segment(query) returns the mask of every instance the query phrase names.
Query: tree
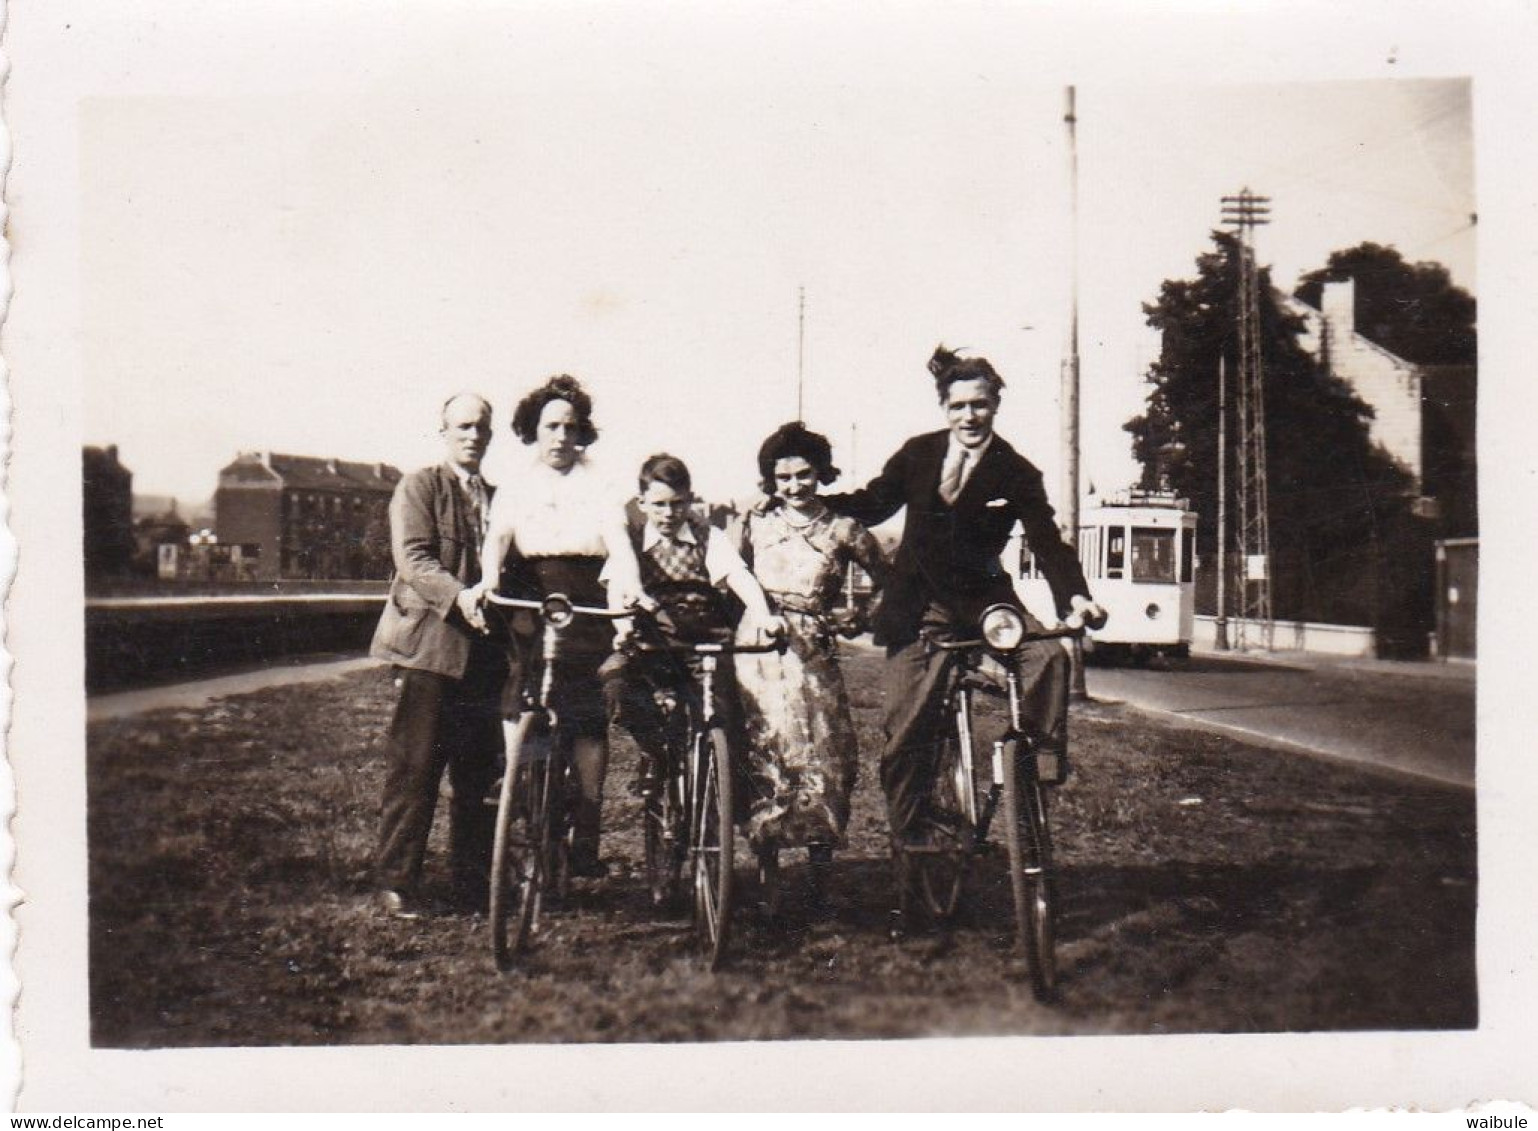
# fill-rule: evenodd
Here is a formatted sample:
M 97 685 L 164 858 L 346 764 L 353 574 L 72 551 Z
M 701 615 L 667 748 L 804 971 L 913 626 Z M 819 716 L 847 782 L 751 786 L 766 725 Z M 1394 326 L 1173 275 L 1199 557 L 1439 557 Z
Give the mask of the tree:
M 1294 296 L 1318 308 L 1324 282 L 1355 280 L 1355 327 L 1360 334 L 1408 361 L 1421 365 L 1475 364 L 1477 352 L 1476 300 L 1451 282 L 1448 269 L 1434 262 L 1407 263 L 1396 249 L 1367 241 L 1347 250 L 1332 252 L 1325 267 L 1303 275 Z
M 1273 302 L 1268 271 L 1259 280 L 1274 611 L 1277 618 L 1376 624 L 1378 617 L 1377 576 L 1383 535 L 1408 509 L 1409 477 L 1368 438 L 1369 407 L 1298 345 L 1303 323 Z M 1214 232 L 1214 249 L 1197 258 L 1195 279 L 1164 281 L 1157 300 L 1143 307 L 1149 325 L 1162 333 L 1161 355 L 1149 368 L 1147 411 L 1127 423 L 1145 488 L 1166 487 L 1189 499 L 1201 517 L 1200 542 L 1207 560 L 1215 560 L 1219 357 L 1227 358 L 1230 413 L 1236 401 L 1238 244 L 1231 234 Z M 1229 552 L 1237 549 L 1237 506 L 1230 494 Z M 1238 490 L 1233 463 L 1228 474 L 1229 492 Z M 1230 417 L 1230 460 L 1237 439 Z

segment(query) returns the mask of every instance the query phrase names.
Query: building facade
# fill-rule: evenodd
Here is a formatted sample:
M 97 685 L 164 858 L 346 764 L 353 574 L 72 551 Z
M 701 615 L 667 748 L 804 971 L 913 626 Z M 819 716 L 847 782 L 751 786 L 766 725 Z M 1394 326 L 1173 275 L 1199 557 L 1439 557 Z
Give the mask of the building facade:
M 106 579 L 123 577 L 131 571 L 135 546 L 132 507 L 132 472 L 120 463 L 116 445 L 83 448 L 83 548 L 85 577 L 88 584 Z
M 251 575 L 260 580 L 299 579 L 388 579 L 391 570 L 388 504 L 401 472 L 389 465 L 263 452 L 243 452 L 220 472 L 215 498 L 215 533 L 220 546 L 240 546 Z
M 1413 478 L 1419 501 L 1417 509 L 1445 538 L 1477 535 L 1477 470 L 1475 437 L 1476 369 L 1470 365 L 1420 366 L 1405 360 L 1356 332 L 1354 279 L 1324 283 L 1318 309 L 1278 291 L 1277 298 L 1282 307 L 1305 323 L 1298 343 L 1347 383 L 1374 412 L 1368 427 L 1372 440 L 1390 454 Z
M 1411 475 L 1416 496 L 1413 514 L 1379 531 L 1377 561 L 1369 579 L 1377 609 L 1374 626 L 1379 655 L 1412 656 L 1424 654 L 1428 636 L 1441 657 L 1474 657 L 1472 618 L 1477 599 L 1478 516 L 1476 439 L 1477 369 L 1474 365 L 1417 366 L 1356 332 L 1354 280 L 1324 283 L 1318 308 L 1278 293 L 1279 304 L 1305 323 L 1299 343 L 1354 391 L 1373 411 L 1369 436 Z

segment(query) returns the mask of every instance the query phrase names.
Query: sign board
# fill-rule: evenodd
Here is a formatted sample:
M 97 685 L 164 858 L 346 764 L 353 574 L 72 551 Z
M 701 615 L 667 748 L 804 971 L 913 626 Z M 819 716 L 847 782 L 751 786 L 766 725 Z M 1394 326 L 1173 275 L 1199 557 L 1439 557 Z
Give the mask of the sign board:
M 1245 561 L 1245 580 L 1265 580 L 1268 575 L 1267 555 L 1247 555 Z

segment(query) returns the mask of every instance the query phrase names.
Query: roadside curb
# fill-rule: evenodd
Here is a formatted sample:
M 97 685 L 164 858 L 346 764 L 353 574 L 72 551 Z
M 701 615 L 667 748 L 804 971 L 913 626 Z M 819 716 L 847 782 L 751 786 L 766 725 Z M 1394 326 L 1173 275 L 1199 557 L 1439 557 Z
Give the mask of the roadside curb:
M 1477 666 L 1472 663 L 1455 663 L 1430 660 L 1420 661 L 1402 661 L 1352 657 L 1340 657 L 1323 654 L 1295 652 L 1245 652 L 1223 651 L 1204 647 L 1192 650 L 1191 657 L 1221 662 L 1254 663 L 1305 671 L 1325 670 L 1416 679 L 1427 679 L 1453 683 L 1477 682 Z

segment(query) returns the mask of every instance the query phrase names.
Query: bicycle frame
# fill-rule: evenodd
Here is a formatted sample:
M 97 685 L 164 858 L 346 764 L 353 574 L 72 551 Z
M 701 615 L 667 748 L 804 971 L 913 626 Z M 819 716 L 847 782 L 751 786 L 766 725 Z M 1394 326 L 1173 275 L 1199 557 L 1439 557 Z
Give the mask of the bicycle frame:
M 1015 657 L 1022 647 L 1034 642 L 1072 638 L 1082 633 L 1082 629 L 1071 628 L 1026 634 L 1016 647 L 1007 650 L 995 649 L 982 639 L 949 641 L 927 637 L 928 646 L 937 651 L 960 653 L 961 671 L 945 706 L 955 728 L 962 770 L 961 795 L 966 808 L 965 816 L 974 829 L 972 850 L 980 849 L 986 839 L 998 807 L 1004 783 L 1003 754 L 1008 745 L 1026 740 L 1023 718 L 1023 691 Z M 974 689 L 967 680 L 980 668 L 984 656 L 995 658 L 1004 670 L 1009 724 L 1006 732 L 992 743 L 989 788 L 980 798 L 976 787 L 975 736 L 972 724 L 972 705 Z
M 562 632 L 581 613 L 615 619 L 630 613 L 577 606 L 562 594 L 551 594 L 539 602 L 487 594 L 489 603 L 506 608 L 538 610 L 544 624 L 542 651 L 543 669 L 537 694 L 525 688 L 523 707 L 509 746 L 498 803 L 491 864 L 489 904 L 494 957 L 500 970 L 510 969 L 514 955 L 523 950 L 535 928 L 543 895 L 550 884 L 559 896 L 567 880 L 565 828 L 567 822 L 566 779 L 569 768 L 558 730 L 559 720 L 551 703 Z M 543 768 L 526 755 L 529 735 L 535 719 L 542 714 L 547 721 L 552 742 Z M 514 831 L 521 820 L 523 837 Z M 524 806 L 522 817 L 514 816 L 520 805 Z
M 686 748 L 680 749 L 668 741 L 665 765 L 657 767 L 664 779 L 660 795 L 648 795 L 645 830 L 649 879 L 654 902 L 664 902 L 678 877 L 676 870 L 687 860 L 694 896 L 693 927 L 711 969 L 717 969 L 725 957 L 733 899 L 734 812 L 733 795 L 733 747 L 716 707 L 716 678 L 721 657 L 738 652 L 762 652 L 785 649 L 782 641 L 764 647 L 723 643 L 673 643 L 658 633 L 659 641 L 636 640 L 631 646 L 634 652 L 696 658 L 699 664 L 670 689 L 680 696 L 663 728 L 676 734 L 676 722 L 684 722 Z M 682 856 L 674 855 L 681 844 L 685 850 Z M 656 622 L 641 622 L 655 631 Z

